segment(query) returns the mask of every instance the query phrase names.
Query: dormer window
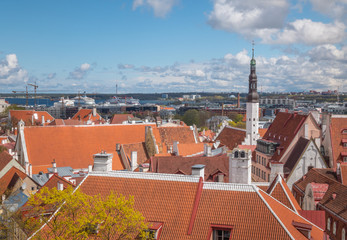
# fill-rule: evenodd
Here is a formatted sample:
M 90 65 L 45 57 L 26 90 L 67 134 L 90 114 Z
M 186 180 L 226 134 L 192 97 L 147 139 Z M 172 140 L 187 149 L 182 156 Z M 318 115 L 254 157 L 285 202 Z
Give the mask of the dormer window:
M 146 239 L 155 239 L 153 240 L 159 239 L 160 235 L 162 230 L 163 224 L 162 222 L 150 222 L 150 223 L 149 227 L 147 231 L 148 233 L 148 238 Z M 138 239 L 140 239 L 139 237 Z
M 212 225 L 210 231 L 209 230 L 209 235 L 208 239 L 211 240 L 229 240 L 231 239 L 232 227 L 233 226 L 219 225 Z
M 347 129 L 344 129 L 340 132 L 342 132 L 342 134 L 347 134 Z

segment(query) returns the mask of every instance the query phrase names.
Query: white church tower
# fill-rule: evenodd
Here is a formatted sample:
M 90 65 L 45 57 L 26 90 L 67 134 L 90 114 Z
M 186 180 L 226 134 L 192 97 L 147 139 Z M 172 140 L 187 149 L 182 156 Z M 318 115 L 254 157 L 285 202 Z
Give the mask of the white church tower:
M 242 145 L 256 145 L 257 142 L 256 142 L 259 138 L 258 128 L 259 122 L 259 96 L 257 92 L 257 86 L 256 65 L 256 61 L 254 58 L 254 44 L 253 42 L 252 53 L 252 58 L 250 62 L 249 88 L 249 92 L 247 97 L 246 110 L 246 118 L 247 116 L 246 125 L 246 137 Z

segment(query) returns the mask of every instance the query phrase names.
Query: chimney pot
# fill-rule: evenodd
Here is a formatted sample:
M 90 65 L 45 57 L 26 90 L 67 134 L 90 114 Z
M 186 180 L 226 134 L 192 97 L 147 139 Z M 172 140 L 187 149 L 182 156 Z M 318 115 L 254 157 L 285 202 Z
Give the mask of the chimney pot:
M 335 200 L 337 195 L 338 194 L 334 193 L 332 195 L 333 200 Z

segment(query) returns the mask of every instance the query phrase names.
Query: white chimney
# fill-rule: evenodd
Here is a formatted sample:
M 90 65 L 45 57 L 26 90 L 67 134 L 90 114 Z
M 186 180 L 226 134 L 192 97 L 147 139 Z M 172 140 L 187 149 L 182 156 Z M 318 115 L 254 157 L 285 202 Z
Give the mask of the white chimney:
M 309 135 L 308 137 L 309 131 L 308 125 L 306 122 L 304 125 L 304 138 L 309 139 Z
M 207 156 L 212 156 L 212 147 L 208 144 L 204 144 L 204 155 Z
M 54 159 L 52 163 L 53 173 L 57 173 L 58 172 L 57 169 L 55 159 Z
M 271 182 L 275 179 L 278 174 L 279 174 L 283 177 L 284 176 L 284 172 L 282 171 L 284 171 L 283 166 L 284 168 L 284 164 L 280 162 L 270 162 L 271 173 L 270 174 L 270 182 Z
M 131 171 L 133 171 L 138 167 L 137 160 L 137 153 L 136 151 L 132 151 L 131 154 Z
M 112 162 L 113 154 L 109 154 L 104 151 L 100 152 L 102 153 L 98 153 L 93 155 L 94 161 L 94 165 L 93 170 L 96 171 L 102 171 L 106 172 L 108 171 L 112 171 Z
M 93 170 L 93 165 L 89 165 L 88 168 L 88 173 L 92 172 Z
M 32 177 L 32 164 L 29 164 L 29 176 Z
M 95 117 L 97 113 L 96 111 L 96 107 L 94 106 L 93 105 L 92 113 L 93 117 Z
M 43 114 L 41 117 L 41 120 L 42 126 L 45 122 L 45 118 Z
M 173 143 L 173 147 L 172 152 L 173 153 L 177 156 L 179 156 L 179 152 L 178 147 L 179 142 L 178 141 L 174 141 Z
M 252 157 L 252 153 L 250 149 L 243 149 L 235 148 L 229 156 L 229 182 L 234 183 L 252 184 L 251 183 L 251 169 L 252 163 L 251 159 Z
M 62 184 L 59 180 L 57 184 L 57 189 L 58 191 L 62 191 L 64 189 L 63 184 L 63 182 Z
M 199 164 L 195 164 L 197 165 L 193 165 L 192 168 L 192 175 L 202 177 L 204 181 L 204 175 L 205 165 Z

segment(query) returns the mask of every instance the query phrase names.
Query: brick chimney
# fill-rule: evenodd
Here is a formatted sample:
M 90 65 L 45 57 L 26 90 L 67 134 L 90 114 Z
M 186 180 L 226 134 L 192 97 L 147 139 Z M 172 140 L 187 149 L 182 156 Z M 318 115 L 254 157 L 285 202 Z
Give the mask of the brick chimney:
M 112 171 L 112 162 L 113 154 L 106 153 L 105 151 L 100 152 L 102 153 L 98 153 L 93 155 L 94 161 L 94 165 L 93 170 L 96 171 L 104 171 L 102 172 Z
M 138 167 L 137 160 L 137 151 L 132 151 L 131 154 L 131 171 L 133 171 Z
M 199 164 L 195 164 L 197 165 L 193 165 L 192 168 L 192 175 L 202 177 L 204 180 L 205 165 Z

